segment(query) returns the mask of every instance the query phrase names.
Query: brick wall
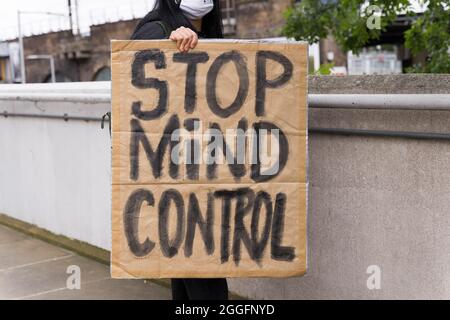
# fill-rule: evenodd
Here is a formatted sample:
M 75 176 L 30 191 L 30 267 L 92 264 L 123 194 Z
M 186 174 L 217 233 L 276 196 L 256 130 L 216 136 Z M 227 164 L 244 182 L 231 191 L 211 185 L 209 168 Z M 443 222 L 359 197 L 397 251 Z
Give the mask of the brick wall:
M 279 36 L 281 28 L 284 22 L 283 16 L 283 12 L 292 4 L 293 0 L 236 0 L 236 11 L 237 29 L 236 36 L 239 38 L 261 38 L 266 37 Z
M 25 56 L 45 54 L 52 54 L 55 59 L 55 67 L 58 77 L 63 77 L 71 81 L 91 81 L 99 70 L 105 67 L 110 67 L 110 40 L 115 39 L 129 39 L 138 21 L 132 20 L 105 24 L 91 27 L 91 35 L 87 38 L 74 37 L 70 31 L 62 31 L 24 38 Z M 50 66 L 48 60 L 26 60 L 26 66 L 27 82 L 32 83 L 43 82 L 50 77 Z M 82 57 L 74 57 L 73 53 L 82 50 L 87 50 Z
M 95 26 L 91 26 L 92 58 L 83 63 L 82 72 L 82 77 L 83 81 L 91 81 L 97 72 L 105 66 L 110 67 L 110 40 L 125 40 L 129 39 L 135 28 L 139 20 L 132 20 L 130 21 L 123 21 Z
M 70 41 L 73 37 L 71 32 L 67 31 L 63 31 L 61 32 L 56 32 L 24 38 L 24 48 L 25 58 L 31 55 L 53 55 L 55 59 L 55 68 L 58 72 L 60 74 L 74 81 L 78 80 L 77 64 L 62 57 L 62 52 L 63 54 L 61 43 L 65 40 Z M 50 75 L 50 65 L 48 60 L 30 60 L 26 59 L 26 70 L 27 82 L 33 83 L 36 82 L 44 82 Z

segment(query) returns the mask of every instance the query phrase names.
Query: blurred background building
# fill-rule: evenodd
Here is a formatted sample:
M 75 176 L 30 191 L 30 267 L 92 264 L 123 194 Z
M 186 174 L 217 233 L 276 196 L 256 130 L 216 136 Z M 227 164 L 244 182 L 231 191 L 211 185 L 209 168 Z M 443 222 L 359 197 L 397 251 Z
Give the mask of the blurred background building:
M 26 79 L 28 83 L 50 82 L 52 80 L 49 59 L 28 59 L 32 57 L 50 55 L 54 58 L 55 68 L 55 77 L 57 82 L 84 81 L 95 81 L 110 80 L 110 39 L 129 39 L 139 19 L 145 15 L 151 7 L 152 1 L 136 0 L 126 1 L 124 6 L 113 8 L 109 7 L 89 14 L 90 22 L 89 28 L 79 26 L 78 12 L 75 1 L 69 1 L 67 20 L 45 14 L 39 24 L 29 25 L 24 30 L 24 53 L 26 69 Z M 278 36 L 283 23 L 283 11 L 291 4 L 291 0 L 270 0 L 260 1 L 238 0 L 222 0 L 223 22 L 226 36 L 234 38 L 264 38 Z M 18 35 L 13 32 L 8 34 L 3 33 L 1 41 L 0 58 L 2 71 L 0 81 L 5 82 L 20 82 L 20 67 L 15 69 L 11 67 L 11 53 L 8 47 L 18 47 Z
M 151 8 L 153 0 L 131 0 L 122 2 L 121 5 L 105 7 L 85 14 L 81 24 L 76 0 L 68 0 L 67 5 L 67 15 L 63 16 L 50 12 L 44 13 L 36 23 L 24 23 L 20 27 L 23 38 L 26 82 L 31 83 L 52 82 L 51 64 L 54 63 L 54 77 L 57 82 L 98 81 L 110 80 L 110 39 L 128 39 L 139 21 Z M 390 74 L 401 73 L 404 68 L 412 64 L 409 52 L 403 48 L 404 39 L 403 35 L 415 17 L 399 17 L 394 25 L 389 27 L 378 41 L 370 44 L 360 55 L 356 56 L 350 52 L 342 52 L 331 36 L 310 47 L 310 71 L 315 72 L 323 63 L 332 65 L 332 74 Z M 283 13 L 295 0 L 221 0 L 222 4 L 224 30 L 227 37 L 246 39 L 279 37 L 284 22 Z M 21 77 L 18 28 L 0 30 L 0 83 L 8 83 L 21 82 Z

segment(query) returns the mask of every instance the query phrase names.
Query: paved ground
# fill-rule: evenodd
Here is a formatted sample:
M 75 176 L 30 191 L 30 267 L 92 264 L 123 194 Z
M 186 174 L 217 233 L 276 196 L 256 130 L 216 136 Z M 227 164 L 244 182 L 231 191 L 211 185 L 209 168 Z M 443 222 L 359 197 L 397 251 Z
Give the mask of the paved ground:
M 166 288 L 153 283 L 140 280 L 114 280 L 110 278 L 109 267 L 71 252 L 47 243 L 0 225 L 0 299 L 134 299 L 143 299 L 147 300 L 162 299 L 171 299 L 170 290 Z M 81 271 L 81 289 L 69 290 L 66 285 L 69 275 L 67 271 L 69 266 L 78 266 Z

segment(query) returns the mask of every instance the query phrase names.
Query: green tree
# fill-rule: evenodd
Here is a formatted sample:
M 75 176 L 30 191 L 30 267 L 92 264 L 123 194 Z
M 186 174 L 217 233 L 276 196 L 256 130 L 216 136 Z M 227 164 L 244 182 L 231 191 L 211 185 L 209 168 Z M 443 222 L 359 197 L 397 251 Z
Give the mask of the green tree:
M 409 0 L 304 0 L 285 11 L 286 24 L 283 28 L 283 35 L 300 40 L 305 40 L 312 44 L 329 35 L 333 35 L 342 50 L 346 51 L 350 50 L 357 54 L 370 40 L 379 38 L 383 30 L 394 21 L 399 14 L 416 15 Z M 426 8 L 425 12 L 416 19 L 405 35 L 405 46 L 415 54 L 426 52 L 428 56 L 424 65 L 416 65 L 409 71 L 432 73 L 450 73 L 450 0 L 421 0 L 421 4 Z M 374 19 L 379 23 L 379 28 L 370 26 Z M 374 7 L 382 10 L 374 11 Z

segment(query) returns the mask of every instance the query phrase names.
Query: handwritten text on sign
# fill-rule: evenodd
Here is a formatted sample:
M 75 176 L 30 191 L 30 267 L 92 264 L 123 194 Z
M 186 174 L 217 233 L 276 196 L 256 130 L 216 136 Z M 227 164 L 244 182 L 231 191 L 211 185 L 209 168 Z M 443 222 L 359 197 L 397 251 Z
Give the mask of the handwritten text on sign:
M 119 278 L 214 277 L 284 277 L 304 274 L 306 267 L 306 72 L 307 50 L 305 44 L 283 44 L 203 42 L 191 53 L 178 53 L 173 43 L 166 41 L 114 41 L 112 52 L 113 86 L 113 152 L 112 275 Z

